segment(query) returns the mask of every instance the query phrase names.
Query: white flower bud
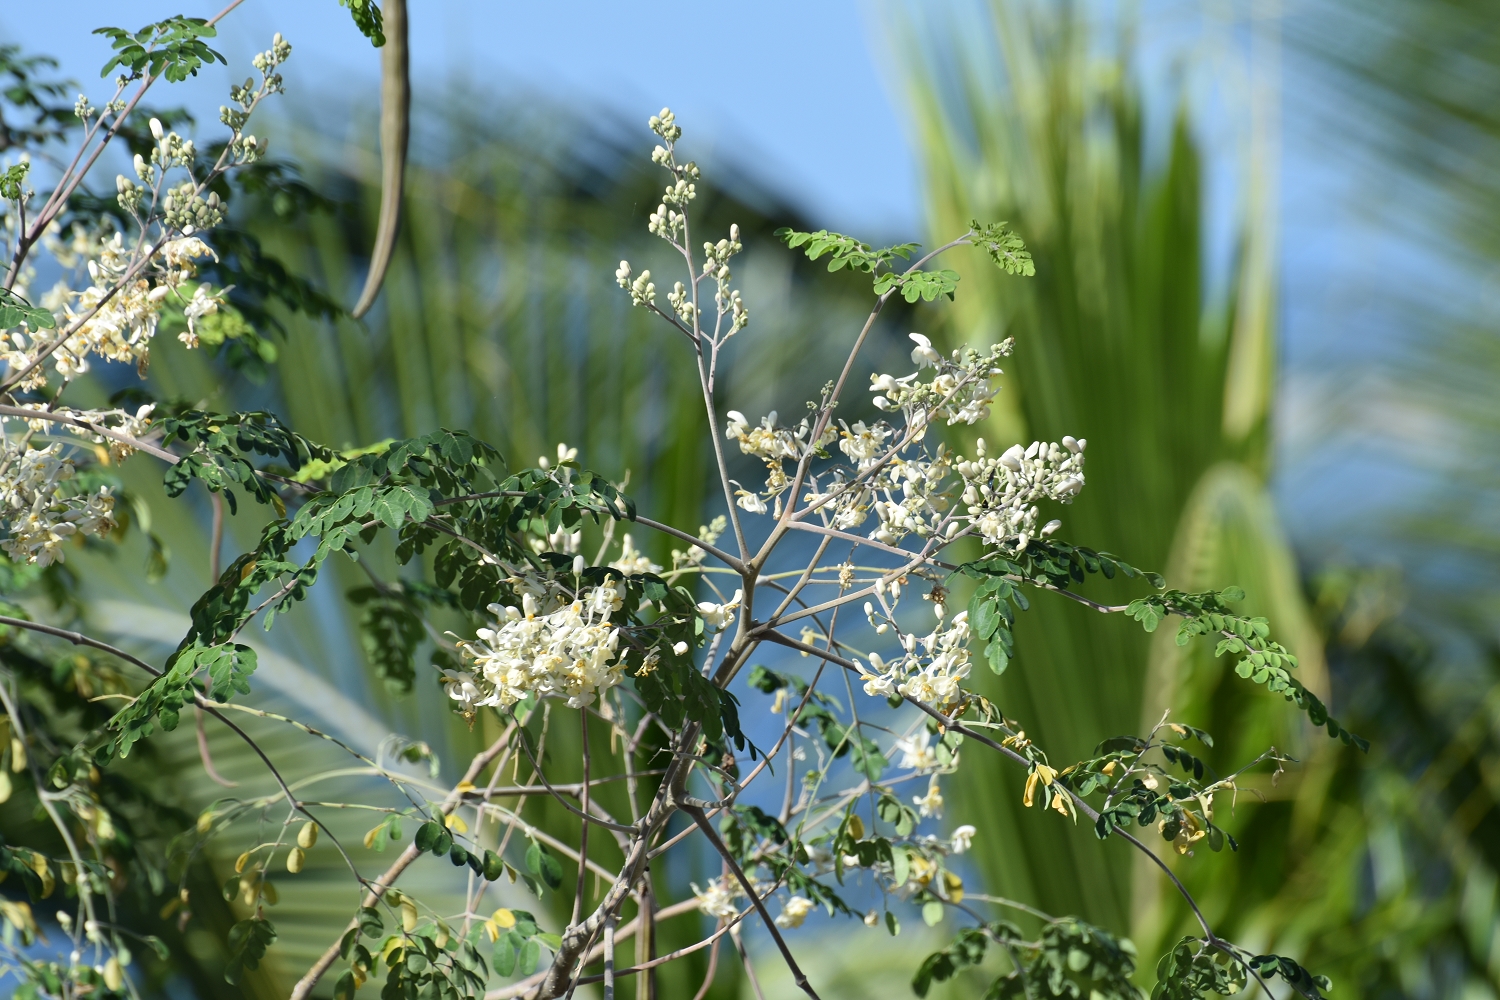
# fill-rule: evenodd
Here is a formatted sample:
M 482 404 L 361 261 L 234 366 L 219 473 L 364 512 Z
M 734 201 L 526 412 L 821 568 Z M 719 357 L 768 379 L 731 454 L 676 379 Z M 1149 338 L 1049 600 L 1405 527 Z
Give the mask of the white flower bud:
M 731 242 L 739 242 L 740 235 L 740 231 L 737 224 L 731 224 L 729 232 Z
M 689 649 L 688 643 L 684 641 L 679 641 L 673 645 L 672 652 L 679 657 L 686 655 Z
M 163 141 L 164 134 L 163 127 L 159 119 L 152 117 L 149 121 L 149 128 L 154 138 L 159 142 Z
M 573 571 L 575 575 L 581 575 L 585 567 L 585 562 L 584 557 L 581 555 L 575 555 L 573 562 Z

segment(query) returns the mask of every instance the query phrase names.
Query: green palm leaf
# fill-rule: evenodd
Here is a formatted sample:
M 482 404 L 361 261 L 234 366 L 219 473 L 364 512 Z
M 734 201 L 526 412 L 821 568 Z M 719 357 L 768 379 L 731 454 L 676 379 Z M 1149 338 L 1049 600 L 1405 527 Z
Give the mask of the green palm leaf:
M 1269 235 L 1251 226 L 1226 296 L 1210 302 L 1204 260 L 1205 204 L 1200 156 L 1189 122 L 1181 113 L 1158 149 L 1148 143 L 1141 94 L 1125 47 L 1101 62 L 1096 32 L 1076 8 L 996 2 L 979 23 L 940 22 L 906 76 L 927 174 L 933 230 L 944 233 L 969 219 L 1008 219 L 1032 248 L 1037 276 L 1020 282 L 979 267 L 964 275 L 969 298 L 955 309 L 954 335 L 961 340 L 1016 337 L 1015 384 L 1005 391 L 1012 409 L 986 430 L 1006 441 L 1071 434 L 1089 441 L 1089 484 L 1076 504 L 1059 512 L 1069 539 L 1122 554 L 1137 565 L 1169 567 L 1169 586 L 1260 584 L 1259 600 L 1288 613 L 1299 653 L 1318 663 L 1316 634 L 1306 628 L 1293 564 L 1264 493 L 1265 431 L 1274 363 Z M 1127 622 L 1108 620 L 1066 601 L 1038 602 L 1018 628 L 1016 664 L 989 691 L 1060 761 L 1091 751 L 1090 733 L 1138 731 L 1147 710 L 1142 691 L 1165 691 L 1178 713 L 1200 706 L 1188 662 L 1159 656 L 1153 669 L 1150 641 Z M 959 820 L 977 824 L 987 840 L 978 861 L 992 890 L 1123 928 L 1142 905 L 1123 845 L 1099 843 L 1083 831 L 1059 836 L 1055 818 L 1024 810 L 1017 776 L 970 762 L 960 774 Z M 1218 558 L 1237 532 L 1251 532 L 1234 551 L 1254 551 L 1267 561 L 1254 581 L 1227 579 L 1224 574 L 1254 567 Z M 1228 490 L 1242 509 L 1237 517 L 1209 516 Z M 1099 599 L 1117 601 L 1140 591 L 1119 585 L 1099 588 Z M 1230 710 L 1241 728 L 1245 707 Z

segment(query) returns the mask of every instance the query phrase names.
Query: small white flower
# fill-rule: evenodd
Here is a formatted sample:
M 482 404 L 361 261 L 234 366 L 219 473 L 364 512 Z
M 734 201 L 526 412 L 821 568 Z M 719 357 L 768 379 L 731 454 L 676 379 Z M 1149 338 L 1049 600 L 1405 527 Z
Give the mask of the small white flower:
M 958 827 L 952 832 L 951 848 L 954 854 L 962 854 L 968 851 L 972 845 L 972 841 L 977 831 L 973 825 L 966 824 Z
M 922 817 L 941 816 L 944 803 L 944 799 L 941 794 L 937 776 L 935 773 L 930 780 L 928 790 L 924 796 L 913 796 L 913 803 L 918 806 L 919 812 Z
M 783 905 L 781 914 L 776 918 L 775 923 L 779 926 L 787 928 L 795 928 L 801 926 L 810 912 L 815 908 L 813 902 L 805 897 L 793 896 Z
M 924 728 L 913 736 L 898 739 L 894 747 L 903 754 L 899 766 L 904 769 L 912 769 L 924 772 L 937 769 L 940 765 L 931 744 L 931 735 Z
M 920 367 L 918 368 L 938 365 L 942 360 L 941 355 L 932 348 L 930 339 L 920 333 L 912 332 L 908 336 L 917 346 L 911 351 L 911 361 Z
M 662 568 L 636 549 L 631 534 L 626 533 L 622 541 L 622 549 L 619 558 L 609 564 L 613 568 L 617 569 L 628 576 L 660 573 Z
M 701 911 L 708 915 L 721 920 L 729 920 L 738 916 L 738 909 L 735 900 L 743 895 L 737 883 L 727 886 L 723 878 L 716 878 L 710 881 L 706 889 L 700 889 L 696 883 L 691 883 L 691 887 L 698 900 Z
M 743 590 L 736 590 L 731 600 L 724 604 L 716 604 L 712 602 L 699 602 L 698 611 L 704 622 L 705 629 L 711 632 L 721 631 L 733 623 L 735 619 L 735 612 L 743 599 Z
M 739 488 L 736 492 L 736 506 L 750 513 L 757 514 L 765 514 L 768 508 L 762 497 L 757 493 Z

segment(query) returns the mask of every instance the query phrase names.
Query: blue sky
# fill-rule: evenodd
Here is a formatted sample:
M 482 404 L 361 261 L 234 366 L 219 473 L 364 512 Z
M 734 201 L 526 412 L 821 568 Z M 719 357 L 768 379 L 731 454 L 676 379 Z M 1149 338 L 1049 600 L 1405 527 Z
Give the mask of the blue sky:
M 455 72 L 467 67 L 470 83 L 500 95 L 542 91 L 570 105 L 640 121 L 669 104 L 690 133 L 705 165 L 722 156 L 740 166 L 754 164 L 754 179 L 795 200 L 821 224 L 884 236 L 915 237 L 920 214 L 916 176 L 890 79 L 876 64 L 879 29 L 872 5 L 855 0 L 777 1 L 693 6 L 656 0 L 515 3 L 492 0 L 411 0 L 413 87 L 435 98 L 444 94 Z M 286 73 L 292 101 L 314 97 L 372 105 L 377 101 L 378 57 L 334 0 L 246 0 L 219 46 L 238 77 L 255 50 L 279 30 L 295 45 Z M 97 70 L 109 57 L 108 42 L 86 32 L 103 24 L 133 29 L 172 12 L 210 17 L 222 7 L 220 0 L 69 0 L 0 7 L 0 38 L 60 58 L 64 72 L 85 84 L 90 94 L 103 93 Z M 231 77 L 223 67 L 177 87 L 171 97 L 212 119 Z

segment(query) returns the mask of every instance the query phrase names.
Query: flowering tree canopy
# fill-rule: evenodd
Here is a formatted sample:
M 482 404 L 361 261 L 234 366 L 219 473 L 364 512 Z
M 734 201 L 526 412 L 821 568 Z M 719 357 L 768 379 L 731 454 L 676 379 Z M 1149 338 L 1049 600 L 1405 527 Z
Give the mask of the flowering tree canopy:
M 816 998 L 788 934 L 819 909 L 895 933 L 909 912 L 935 924 L 952 911 L 964 929 L 912 972 L 916 994 L 997 952 L 1005 964 L 985 996 L 1137 998 L 1137 954 L 1111 931 L 967 888 L 951 862 L 985 834 L 968 823 L 938 834 L 944 781 L 970 754 L 998 754 L 1017 766 L 1013 794 L 1067 826 L 1126 841 L 1177 882 L 1157 852 L 1238 847 L 1219 806 L 1244 770 L 1287 760 L 1272 747 L 1230 775 L 1212 775 L 1192 747 L 1211 735 L 1168 716 L 1143 735 L 1107 735 L 1088 759 L 1058 761 L 968 683 L 974 672 L 1011 670 L 1017 617 L 1037 590 L 1155 628 L 1175 618 L 1179 643 L 1207 636 L 1247 680 L 1282 695 L 1331 736 L 1361 745 L 1301 683 L 1267 621 L 1234 614 L 1237 590 L 1183 594 L 1117 556 L 1062 541 L 1064 511 L 1085 486 L 1086 440 L 955 443 L 986 416 L 1014 341 L 944 352 L 913 331 L 909 371 L 864 373 L 859 359 L 887 302 L 953 298 L 960 275 L 935 267 L 943 255 L 980 250 L 1016 281 L 1036 270 L 1021 238 L 1003 225 L 978 223 L 925 255 L 915 243 L 876 249 L 840 233 L 781 231 L 787 248 L 869 280 L 872 306 L 843 363 L 795 422 L 719 409 L 720 357 L 731 338 L 754 336 L 750 307 L 733 281 L 739 228 L 713 240 L 690 231 L 701 171 L 680 153 L 682 129 L 668 109 L 649 119 L 666 185 L 647 226 L 681 262 L 672 286 L 623 260 L 613 276 L 633 306 L 654 314 L 696 364 L 725 513 L 696 528 L 658 522 L 568 446 L 524 469 L 459 429 L 344 452 L 306 438 L 271 413 L 63 402 L 102 360 L 145 368 L 164 322 L 187 351 L 257 343 L 224 284 L 205 279 L 235 174 L 260 164 L 266 145 L 245 129 L 261 102 L 280 91 L 290 45 L 278 35 L 220 116 L 228 134 L 209 155 L 154 116 L 112 202 L 80 208 L 85 178 L 107 144 L 132 128 L 142 94 L 158 79 L 183 80 L 214 59 L 214 23 L 178 18 L 115 38 L 115 92 L 101 108 L 77 99 L 83 145 L 42 196 L 25 158 L 4 171 L 6 276 L 0 297 L 3 547 L 16 580 L 63 561 L 79 537 L 114 538 L 120 462 L 161 462 L 170 497 L 200 484 L 219 501 L 261 517 L 258 543 L 214 573 L 173 653 L 156 664 L 6 605 L 6 634 L 86 646 L 121 670 L 120 708 L 64 745 L 39 739 L 11 667 L 0 677 L 13 782 L 30 783 L 66 854 L 2 845 L 6 966 L 33 996 L 134 995 L 131 931 L 112 919 L 118 869 L 130 856 L 99 778 L 192 710 L 255 742 L 233 719 L 248 712 L 330 743 L 389 784 L 401 802 L 326 802 L 282 779 L 277 760 L 257 749 L 278 786 L 271 796 L 224 800 L 181 831 L 187 854 L 214 838 L 245 839 L 225 894 L 238 918 L 227 936 L 231 982 L 277 947 L 276 881 L 297 878 L 312 850 L 335 851 L 348 871 L 347 927 L 296 984 L 297 999 L 328 982 L 342 999 L 382 976 L 387 997 L 566 997 L 581 983 L 617 984 L 728 938 L 739 950 L 745 920 L 762 924 L 802 990 Z M 419 781 L 307 724 L 253 707 L 259 656 L 240 634 L 305 600 L 329 558 L 353 559 L 386 545 L 412 575 L 400 583 L 370 577 L 379 613 L 366 623 L 377 663 L 391 685 L 439 684 L 457 714 L 494 721 L 500 734 L 444 786 Z M 1194 904 L 1201 925 L 1157 964 L 1155 997 L 1226 995 L 1275 977 L 1316 999 L 1329 985 L 1288 958 L 1253 953 L 1219 937 Z M 719 856 L 719 873 L 676 900 L 657 898 L 649 864 L 695 839 Z M 461 910 L 440 910 L 402 882 L 414 861 L 446 855 L 464 886 Z M 653 923 L 695 911 L 714 928 L 690 947 L 619 960 L 621 941 L 651 941 Z M 584 738 L 581 782 L 548 776 L 547 719 L 573 712 Z M 72 950 L 57 962 L 26 951 L 40 929 L 32 904 L 62 888 L 68 901 L 56 914 Z M 784 721 L 769 746 L 752 743 L 731 685 L 738 677 Z M 582 821 L 580 843 L 547 838 L 526 816 L 543 799 Z M 327 817 L 347 807 L 380 814 L 362 846 L 341 841 Z M 535 896 L 563 895 L 572 913 L 555 924 L 515 905 L 517 879 Z M 1135 580 L 1141 596 L 1119 607 L 1086 596 L 1094 576 Z M 810 678 L 751 663 L 768 643 L 809 657 Z M 671 566 L 654 564 L 635 541 L 651 531 L 673 539 Z M 734 450 L 764 465 L 763 482 L 730 479 Z M 188 889 L 163 882 L 159 891 L 185 922 L 194 918 Z M 35 291 L 39 248 L 63 275 L 51 290 Z M 378 7 L 350 5 L 372 39 L 382 31 Z M 402 845 L 393 862 L 367 853 L 389 841 Z M 839 406 L 877 412 L 852 422 L 836 416 Z M 431 670 L 418 670 L 416 649 L 432 646 Z M 853 882 L 876 908 L 851 904 Z M 602 804 L 602 783 L 628 788 Z M 409 761 L 432 754 L 403 743 Z

